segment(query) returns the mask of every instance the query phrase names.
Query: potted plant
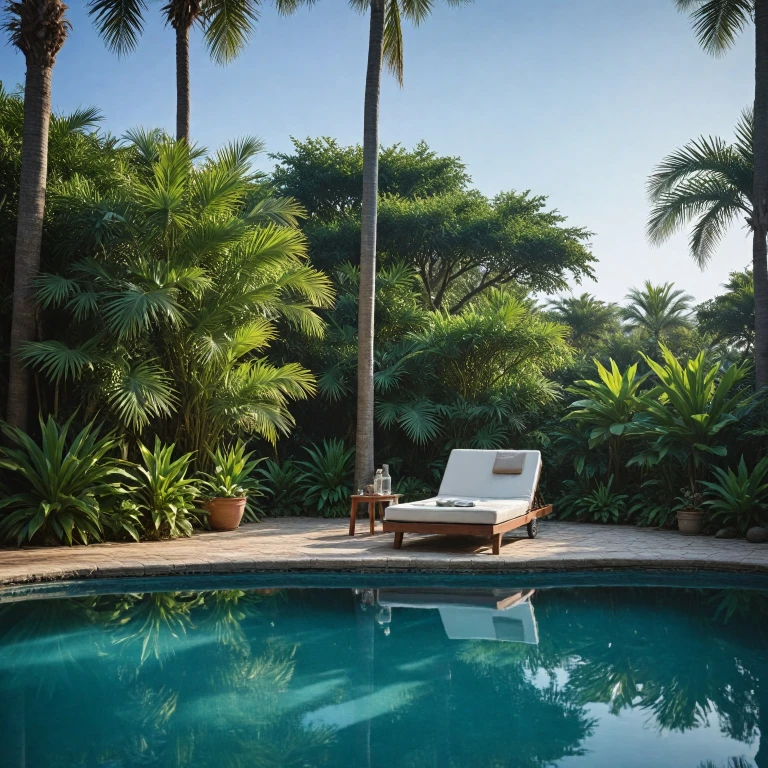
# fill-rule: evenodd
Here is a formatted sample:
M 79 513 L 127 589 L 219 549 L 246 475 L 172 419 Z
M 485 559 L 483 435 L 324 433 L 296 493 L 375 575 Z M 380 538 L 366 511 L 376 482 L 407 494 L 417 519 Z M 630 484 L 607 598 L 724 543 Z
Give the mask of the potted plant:
M 208 493 L 208 499 L 204 507 L 208 514 L 208 522 L 212 530 L 237 530 L 244 515 L 249 519 L 254 521 L 258 519 L 253 508 L 249 508 L 249 499 L 262 495 L 259 489 L 260 485 L 253 473 L 255 468 L 261 460 L 251 460 L 252 453 L 245 453 L 245 446 L 241 441 L 236 446 L 225 451 L 219 448 L 214 452 L 208 452 L 214 467 L 212 473 L 205 473 L 201 484 Z
M 704 512 L 701 508 L 703 497 L 703 493 L 693 492 L 686 487 L 680 497 L 677 497 L 678 504 L 676 508 L 678 527 L 680 533 L 686 535 L 698 535 L 702 533 Z

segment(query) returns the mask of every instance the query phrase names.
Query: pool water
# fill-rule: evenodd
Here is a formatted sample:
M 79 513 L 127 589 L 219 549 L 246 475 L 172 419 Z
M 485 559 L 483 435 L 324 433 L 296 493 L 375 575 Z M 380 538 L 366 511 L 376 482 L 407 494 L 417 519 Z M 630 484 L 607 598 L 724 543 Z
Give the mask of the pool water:
M 430 766 L 642 768 L 768 768 L 768 592 L 746 589 L 693 589 L 672 587 L 430 588 L 411 585 L 407 588 L 284 588 L 183 591 L 20 600 L 0 605 L 0 766 L 18 768 L 193 766 L 197 768 L 415 767 Z

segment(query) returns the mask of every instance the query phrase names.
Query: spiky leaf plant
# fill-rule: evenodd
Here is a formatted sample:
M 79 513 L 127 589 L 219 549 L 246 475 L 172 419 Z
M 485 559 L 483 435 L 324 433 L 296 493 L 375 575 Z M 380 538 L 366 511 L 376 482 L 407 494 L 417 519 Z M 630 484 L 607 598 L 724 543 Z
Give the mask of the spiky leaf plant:
M 50 417 L 45 422 L 40 418 L 41 438 L 39 444 L 20 429 L 3 424 L 2 431 L 9 445 L 0 450 L 0 466 L 10 473 L 11 493 L 0 500 L 0 509 L 6 510 L 0 524 L 0 535 L 20 546 L 25 542 L 87 543 L 102 540 L 104 507 L 110 507 L 123 490 L 119 481 L 123 472 L 110 456 L 117 444 L 112 434 L 99 438 L 99 428 L 89 423 L 69 441 L 68 436 L 72 419 L 61 427 Z

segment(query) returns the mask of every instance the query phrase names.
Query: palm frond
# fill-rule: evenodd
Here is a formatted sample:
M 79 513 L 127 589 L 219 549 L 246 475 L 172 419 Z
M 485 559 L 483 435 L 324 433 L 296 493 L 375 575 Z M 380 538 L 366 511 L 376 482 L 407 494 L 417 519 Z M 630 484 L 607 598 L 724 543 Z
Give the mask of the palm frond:
M 105 394 L 108 403 L 124 426 L 138 433 L 154 419 L 170 415 L 178 404 L 178 397 L 174 391 L 171 378 L 154 359 L 137 361 L 133 364 L 114 366 L 105 386 Z
M 222 65 L 231 61 L 242 52 L 254 30 L 259 18 L 258 4 L 252 0 L 208 0 L 204 5 L 204 39 L 210 54 L 215 63 Z
M 712 55 L 721 55 L 733 46 L 739 33 L 752 22 L 754 11 L 754 0 L 675 0 L 679 10 L 690 13 L 697 38 L 703 49 Z
M 28 342 L 21 348 L 19 355 L 23 362 L 32 366 L 43 373 L 52 381 L 73 380 L 79 379 L 85 369 L 93 369 L 94 358 L 93 353 L 98 340 L 95 338 L 88 341 L 79 347 L 69 347 L 56 340 Z
M 104 40 L 108 48 L 121 56 L 131 52 L 137 47 L 139 38 L 143 32 L 144 24 L 143 16 L 147 9 L 147 4 L 142 0 L 91 0 L 88 4 L 88 13 L 94 19 L 94 23 L 100 35 Z

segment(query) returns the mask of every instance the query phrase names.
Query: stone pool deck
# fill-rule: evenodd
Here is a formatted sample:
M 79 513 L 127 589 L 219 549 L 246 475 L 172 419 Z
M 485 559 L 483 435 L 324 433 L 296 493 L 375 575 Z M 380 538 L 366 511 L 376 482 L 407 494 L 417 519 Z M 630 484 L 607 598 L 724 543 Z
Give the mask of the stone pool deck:
M 191 538 L 170 541 L 49 548 L 0 549 L 0 586 L 37 583 L 71 579 L 276 571 L 419 572 L 510 572 L 649 568 L 768 573 L 768 544 L 750 544 L 743 540 L 717 540 L 711 537 L 685 537 L 676 532 L 549 521 L 543 521 L 538 538 L 530 541 L 524 532 L 514 531 L 505 537 L 500 556 L 493 556 L 487 540 L 441 536 L 406 535 L 402 550 L 393 550 L 393 535 L 378 531 L 372 538 L 367 532 L 368 520 L 358 521 L 357 536 L 348 536 L 348 520 L 325 520 L 313 518 L 283 518 L 242 526 L 237 532 L 199 532 Z

